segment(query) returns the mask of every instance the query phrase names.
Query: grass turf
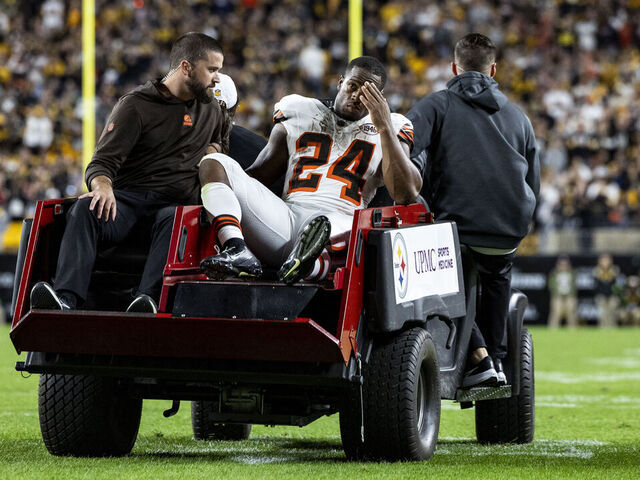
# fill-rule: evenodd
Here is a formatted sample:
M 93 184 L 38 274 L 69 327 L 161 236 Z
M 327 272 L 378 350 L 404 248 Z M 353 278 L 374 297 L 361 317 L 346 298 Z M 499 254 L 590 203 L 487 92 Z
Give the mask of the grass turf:
M 250 440 L 242 442 L 195 442 L 192 437 L 189 405 L 185 402 L 177 416 L 166 419 L 160 413 L 171 405 L 169 401 L 145 401 L 140 432 L 131 456 L 123 458 L 89 459 L 52 457 L 45 449 L 39 431 L 37 408 L 37 376 L 23 378 L 14 369 L 14 362 L 19 359 L 8 338 L 8 327 L 0 326 L 0 478 L 61 478 L 68 479 L 123 478 L 252 478 L 307 478 L 320 479 L 352 478 L 363 476 L 378 478 L 451 478 L 459 479 L 566 478 L 595 479 L 640 478 L 640 329 L 589 329 L 565 330 L 531 329 L 534 341 L 536 385 L 536 430 L 534 442 L 530 445 L 480 446 L 475 441 L 473 409 L 461 411 L 452 401 L 443 402 L 439 442 L 435 456 L 430 461 L 418 463 L 347 463 L 341 447 L 337 416 L 326 417 L 304 428 L 254 426 Z

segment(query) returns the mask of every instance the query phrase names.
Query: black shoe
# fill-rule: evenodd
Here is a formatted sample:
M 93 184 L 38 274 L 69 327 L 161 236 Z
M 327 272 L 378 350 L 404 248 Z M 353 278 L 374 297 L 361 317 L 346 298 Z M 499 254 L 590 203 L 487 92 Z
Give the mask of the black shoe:
M 250 250 L 245 246 L 230 246 L 217 255 L 211 256 L 204 259 L 199 263 L 201 268 L 209 278 L 220 280 L 228 276 L 241 277 L 260 277 L 262 274 L 262 267 L 260 262 Z
M 62 310 L 68 310 L 70 309 L 69 305 L 60 298 L 49 284 L 45 282 L 38 282 L 33 287 L 30 294 L 31 309 Z
M 156 304 L 153 299 L 149 296 L 145 294 L 141 294 L 136 297 L 127 308 L 126 312 L 146 313 L 150 313 L 157 314 L 157 308 Z
M 468 388 L 478 386 L 496 386 L 498 382 L 498 377 L 492 361 L 491 357 L 487 356 L 477 364 L 472 366 L 465 372 L 462 383 L 462 388 Z
M 497 374 L 497 381 L 499 386 L 508 384 L 507 383 L 507 381 L 502 364 L 501 359 L 497 358 L 493 358 L 492 360 Z
M 325 247 L 329 242 L 331 231 L 331 226 L 327 216 L 318 216 L 311 221 L 304 229 L 295 244 L 291 253 L 278 272 L 278 276 L 281 281 L 288 283 L 293 283 L 305 277 L 312 271 L 315 261 L 320 255 Z

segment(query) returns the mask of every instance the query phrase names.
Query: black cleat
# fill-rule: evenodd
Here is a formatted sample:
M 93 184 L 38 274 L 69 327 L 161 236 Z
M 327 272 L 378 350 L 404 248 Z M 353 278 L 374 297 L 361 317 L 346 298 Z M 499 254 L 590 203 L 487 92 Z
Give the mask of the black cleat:
M 474 365 L 465 372 L 462 383 L 462 388 L 467 388 L 483 386 L 498 386 L 498 376 L 493 363 L 491 357 L 487 356 L 478 363 L 479 364 Z
M 507 381 L 502 364 L 501 359 L 497 358 L 492 358 L 493 362 L 497 375 L 497 382 L 499 386 L 506 385 Z
M 216 255 L 205 258 L 201 261 L 200 266 L 207 276 L 212 279 L 220 280 L 230 276 L 234 277 L 245 278 L 260 277 L 262 274 L 262 266 L 260 262 L 250 250 L 245 246 L 241 247 L 231 246 Z
M 305 277 L 312 271 L 315 261 L 320 255 L 329 242 L 331 231 L 331 225 L 327 216 L 318 216 L 311 221 L 304 229 L 301 234 L 288 257 L 278 272 L 278 276 L 281 281 L 288 283 L 293 283 Z
M 155 301 L 149 296 L 145 294 L 141 294 L 136 297 L 127 308 L 126 312 L 145 313 L 150 313 L 157 314 L 157 307 Z
M 31 309 L 60 310 L 69 310 L 70 308 L 56 293 L 52 287 L 45 282 L 38 282 L 33 287 L 30 294 Z

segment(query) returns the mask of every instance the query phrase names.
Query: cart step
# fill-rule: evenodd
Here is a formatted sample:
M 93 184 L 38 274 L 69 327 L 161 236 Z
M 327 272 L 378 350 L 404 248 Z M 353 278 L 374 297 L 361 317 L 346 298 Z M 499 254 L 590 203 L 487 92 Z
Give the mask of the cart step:
M 511 385 L 504 385 L 506 386 L 492 387 L 479 387 L 468 389 L 458 389 L 456 393 L 456 401 L 461 402 L 469 402 L 487 400 L 511 397 L 512 390 Z

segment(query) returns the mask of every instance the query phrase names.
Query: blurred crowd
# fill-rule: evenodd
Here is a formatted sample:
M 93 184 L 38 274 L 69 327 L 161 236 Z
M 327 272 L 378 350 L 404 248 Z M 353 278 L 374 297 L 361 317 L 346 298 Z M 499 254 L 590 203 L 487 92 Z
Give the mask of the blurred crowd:
M 632 326 L 640 326 L 640 275 L 623 275 L 610 254 L 601 254 L 598 258 L 597 263 L 591 273 L 593 284 L 597 323 L 599 327 Z M 548 279 L 548 285 L 550 296 L 550 304 L 548 325 L 555 329 L 565 323 L 569 327 L 576 327 L 580 325 L 577 274 L 568 256 L 559 256 L 555 267 L 550 273 Z
M 500 50 L 496 79 L 505 93 L 530 115 L 538 138 L 542 165 L 542 186 L 535 228 L 542 233 L 555 227 L 640 226 L 640 0 L 410 0 L 383 2 L 368 0 L 364 3 L 364 53 L 379 57 L 390 69 L 385 94 L 393 111 L 404 113 L 423 95 L 443 88 L 450 77 L 451 50 L 456 40 L 472 30 L 490 35 Z M 202 31 L 221 40 L 225 48 L 224 71 L 236 81 L 240 100 L 235 122 L 268 136 L 273 103 L 290 92 L 323 98 L 334 96 L 338 75 L 348 60 L 347 0 L 96 0 L 97 134 L 116 100 L 126 91 L 152 77 L 162 77 L 168 70 L 168 53 L 173 39 L 187 31 Z M 82 188 L 81 159 L 82 100 L 81 95 L 81 0 L 5 1 L 0 14 L 0 204 L 4 220 L 30 214 L 37 199 L 73 195 Z

